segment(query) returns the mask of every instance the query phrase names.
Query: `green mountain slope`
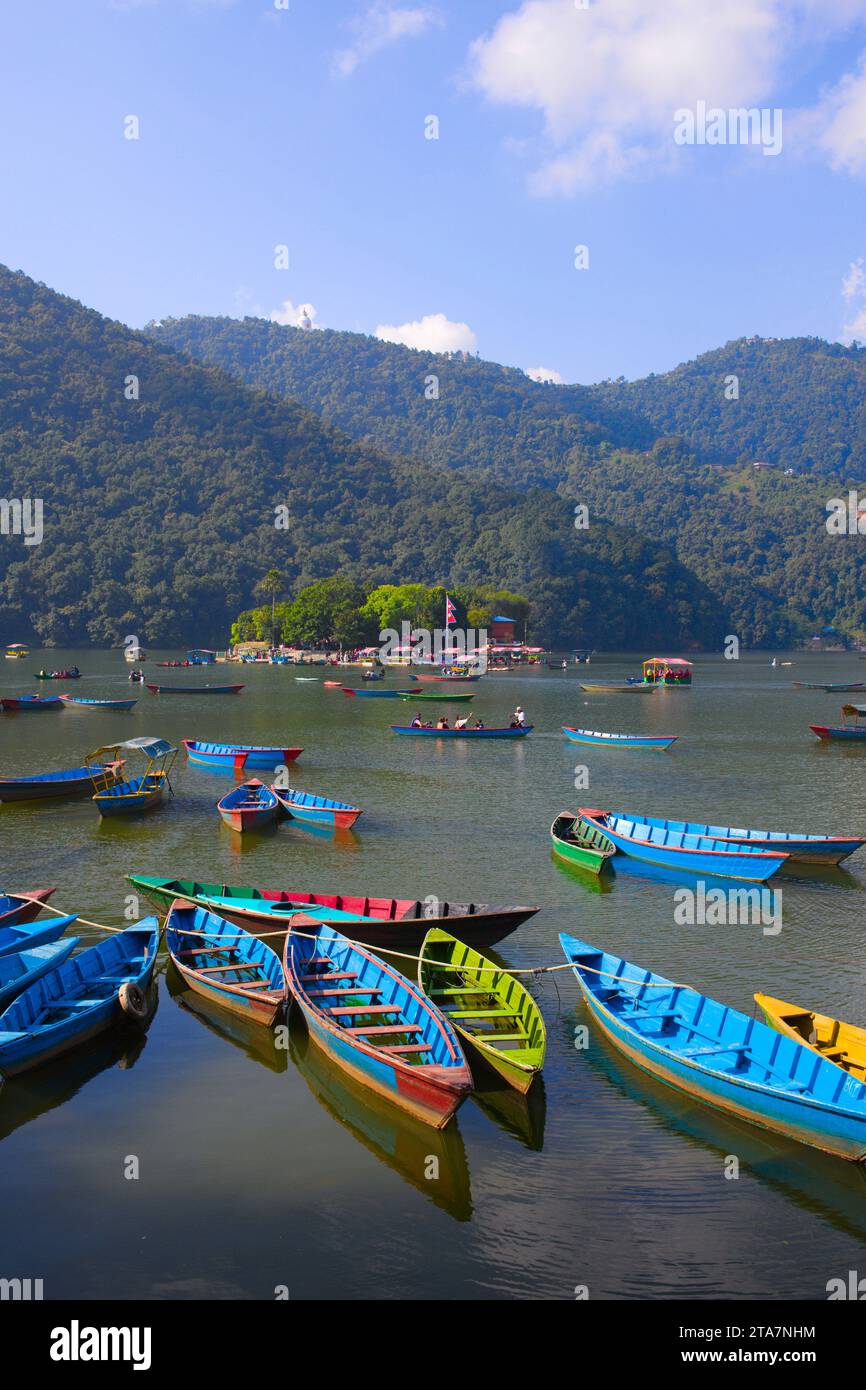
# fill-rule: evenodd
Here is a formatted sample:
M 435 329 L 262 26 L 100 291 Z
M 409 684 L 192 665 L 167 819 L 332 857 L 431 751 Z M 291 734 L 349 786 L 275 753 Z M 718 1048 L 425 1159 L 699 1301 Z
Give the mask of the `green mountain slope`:
M 285 328 L 266 321 L 189 318 L 150 327 L 157 341 L 220 366 L 238 378 L 280 396 L 295 397 L 359 439 L 411 453 L 438 466 L 496 478 L 510 488 L 545 486 L 668 544 L 713 592 L 733 631 L 746 643 L 780 645 L 804 636 L 815 626 L 831 622 L 853 633 L 866 631 L 864 544 L 826 534 L 826 502 L 866 475 L 866 352 L 816 340 L 740 340 L 658 377 L 586 387 L 545 386 L 495 364 L 413 351 L 359 335 Z M 426 399 L 425 384 L 438 377 L 439 399 Z M 736 375 L 738 399 L 726 399 L 725 386 Z M 761 474 L 751 466 L 756 459 L 774 466 Z
M 213 644 L 225 642 L 231 617 L 250 604 L 256 579 L 275 565 L 295 584 L 340 571 L 372 584 L 390 581 L 478 582 L 527 593 L 534 601 L 534 630 L 543 641 L 609 646 L 717 643 L 725 623 L 714 599 L 664 546 L 605 522 L 578 533 L 570 504 L 549 492 L 521 493 L 383 454 L 324 425 L 305 408 L 247 388 L 220 371 L 181 359 L 168 349 L 14 272 L 0 268 L 0 446 L 4 498 L 43 498 L 46 527 L 42 544 L 27 548 L 19 535 L 0 535 L 0 639 L 112 643 L 133 632 L 146 642 Z M 274 527 L 277 507 L 287 507 L 288 529 Z

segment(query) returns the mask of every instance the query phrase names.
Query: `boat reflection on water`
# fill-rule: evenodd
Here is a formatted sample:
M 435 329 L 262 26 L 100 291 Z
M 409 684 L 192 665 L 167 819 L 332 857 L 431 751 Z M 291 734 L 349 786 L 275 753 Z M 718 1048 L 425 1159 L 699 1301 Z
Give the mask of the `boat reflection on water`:
M 230 1011 L 190 989 L 173 964 L 169 964 L 164 975 L 170 996 L 181 1008 L 194 1014 L 210 1031 L 239 1048 L 252 1060 L 260 1063 L 275 1073 L 285 1072 L 289 1064 L 286 1047 L 276 1047 L 276 1034 L 272 1029 Z
M 468 1222 L 472 1215 L 470 1176 L 462 1137 L 453 1119 L 443 1131 L 421 1123 L 379 1098 L 336 1067 L 309 1037 L 299 1011 L 294 1009 L 290 1021 L 290 1053 L 312 1094 L 335 1119 L 380 1160 L 457 1221 Z
M 546 1099 L 543 1076 L 538 1075 L 527 1093 L 523 1094 L 497 1077 L 491 1068 L 485 1067 L 473 1057 L 472 1066 L 476 1087 L 470 1094 L 471 1099 L 496 1126 L 519 1141 L 529 1150 L 539 1152 L 543 1149 L 546 1114 Z
M 691 1144 L 711 1152 L 720 1173 L 725 1159 L 735 1154 L 743 1168 L 801 1209 L 831 1223 L 834 1228 L 862 1242 L 866 1237 L 866 1168 L 767 1131 L 714 1110 L 630 1065 L 599 1030 L 590 1025 L 592 1036 L 591 1046 L 579 1054 L 579 1060 L 610 1082 L 625 1098 L 646 1108 L 670 1130 L 675 1130 Z M 570 1042 L 576 1018 L 582 1021 L 586 1011 L 582 1008 L 571 1019 L 563 1018 Z
M 148 1016 L 144 1024 L 119 1024 L 47 1064 L 33 1068 L 0 1083 L 0 1140 L 6 1138 L 23 1125 L 66 1103 L 94 1078 L 112 1066 L 127 1071 L 134 1066 L 146 1045 L 148 1029 L 156 1012 L 158 1003 L 158 986 L 154 978 L 147 992 Z
M 310 837 L 315 837 L 326 841 L 343 850 L 357 850 L 361 848 L 361 840 L 353 828 L 337 827 L 292 819 L 280 822 L 279 833 L 297 840 L 299 844 L 309 843 Z
M 562 876 L 579 884 L 591 892 L 601 894 L 613 891 L 615 880 L 615 873 L 609 865 L 604 872 L 598 874 L 589 869 L 584 869 L 561 859 L 555 852 L 551 851 L 550 858 L 553 865 Z M 623 857 L 618 855 L 613 857 L 619 862 Z

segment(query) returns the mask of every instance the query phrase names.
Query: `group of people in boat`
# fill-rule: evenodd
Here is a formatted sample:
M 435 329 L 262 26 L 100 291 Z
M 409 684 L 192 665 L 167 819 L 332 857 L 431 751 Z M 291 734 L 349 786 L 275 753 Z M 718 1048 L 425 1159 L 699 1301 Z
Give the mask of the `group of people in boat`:
M 128 678 L 131 683 L 142 683 L 145 678 L 144 672 L 134 668 L 129 674 Z
M 47 672 L 44 667 L 38 673 L 39 678 L 46 679 L 62 679 L 79 678 L 81 674 L 78 666 L 72 668 Z
M 450 725 L 446 716 L 441 716 L 435 724 L 430 720 L 423 720 L 420 714 L 416 714 L 409 727 L 445 731 L 453 728 L 454 731 L 459 731 L 469 728 L 469 715 L 462 715 L 455 719 L 453 726 Z M 526 727 L 525 711 L 519 705 L 512 715 L 509 727 L 513 729 Z M 470 726 L 474 730 L 483 730 L 485 726 L 482 720 L 476 716 L 475 722 Z

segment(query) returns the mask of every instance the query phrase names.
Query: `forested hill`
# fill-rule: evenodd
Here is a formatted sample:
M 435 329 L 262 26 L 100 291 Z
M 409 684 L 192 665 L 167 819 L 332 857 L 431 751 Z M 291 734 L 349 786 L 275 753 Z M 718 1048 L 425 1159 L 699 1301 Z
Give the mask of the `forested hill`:
M 522 493 L 385 455 L 327 426 L 303 407 L 250 389 L 218 370 L 197 364 L 19 274 L 0 267 L 0 451 L 4 499 L 40 498 L 44 505 L 44 540 L 28 548 L 20 535 L 0 534 L 0 639 L 108 644 L 134 632 L 147 643 L 215 645 L 225 643 L 231 619 L 253 601 L 255 582 L 275 566 L 295 585 L 340 571 L 372 585 L 393 581 L 480 583 L 528 594 L 533 603 L 533 631 L 542 641 L 613 647 L 717 645 L 727 628 L 727 612 L 666 547 L 597 517 L 587 532 L 574 529 L 572 504 L 550 492 Z M 286 508 L 287 530 L 274 527 L 277 508 Z
M 219 366 L 249 384 L 302 403 L 345 431 L 395 453 L 409 453 L 446 467 L 478 466 L 517 486 L 560 482 L 562 457 L 576 443 L 647 449 L 662 435 L 679 435 L 701 463 L 732 465 L 760 459 L 800 473 L 822 473 L 844 479 L 866 479 L 866 351 L 814 339 L 739 339 L 665 373 L 634 382 L 606 382 L 593 386 L 561 386 L 531 381 L 522 371 L 477 359 L 421 352 L 354 333 L 285 327 L 260 319 L 188 317 L 148 326 L 157 341 Z M 429 397 L 429 377 L 438 379 L 438 397 Z
M 739 638 L 750 645 L 786 645 L 829 623 L 859 636 L 866 634 L 866 545 L 861 538 L 827 535 L 825 503 L 866 477 L 866 353 L 816 340 L 739 340 L 666 374 L 638 382 L 569 387 L 533 383 L 523 373 L 487 362 L 422 353 L 355 334 L 281 327 L 262 320 L 187 318 L 152 328 L 157 340 L 223 367 L 240 379 L 282 396 L 295 396 L 356 437 L 389 449 L 409 451 L 443 469 L 468 471 L 475 486 L 491 475 L 510 487 L 546 486 L 667 544 L 714 594 Z M 431 377 L 438 378 L 438 400 L 424 394 Z

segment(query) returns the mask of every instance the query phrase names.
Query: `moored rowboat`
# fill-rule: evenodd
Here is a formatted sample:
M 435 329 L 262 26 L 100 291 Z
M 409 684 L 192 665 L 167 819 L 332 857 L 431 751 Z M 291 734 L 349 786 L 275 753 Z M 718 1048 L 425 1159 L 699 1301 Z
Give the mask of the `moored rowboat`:
M 786 853 L 768 850 L 748 844 L 736 844 L 694 832 L 672 829 L 664 822 L 654 822 L 641 817 L 579 807 L 579 816 L 584 822 L 606 834 L 619 851 L 638 860 L 664 867 L 751 881 L 764 881 L 773 875 L 789 857 Z
M 166 946 L 173 962 L 191 989 L 232 1012 L 270 1027 L 283 1007 L 286 997 L 286 985 L 283 967 L 278 957 L 268 944 L 215 914 L 180 900 L 173 904 L 165 923 Z
M 395 969 L 329 927 L 301 913 L 294 917 L 284 945 L 284 968 L 288 986 L 302 1012 L 312 1039 L 342 1068 L 362 1084 L 435 1128 L 443 1128 L 472 1087 L 471 1074 L 453 1029 L 442 1013 Z
M 488 959 L 440 929 L 431 929 L 425 938 L 418 965 L 418 982 L 424 992 L 449 1020 L 461 1036 L 490 1067 L 510 1085 L 525 1095 L 543 1066 L 546 1047 L 545 1027 L 538 1005 L 517 977 L 497 967 Z
M 67 926 L 75 920 L 75 916 L 63 916 L 59 915 L 39 922 L 27 921 L 10 922 L 0 918 L 0 958 L 54 942 L 62 936 Z M 42 905 L 40 902 L 36 908 L 37 912 Z
M 673 835 L 708 838 L 732 850 L 752 848 L 765 851 L 785 853 L 790 861 L 826 865 L 837 864 L 866 844 L 866 837 L 852 836 L 835 836 L 737 828 L 711 824 L 668 820 L 617 812 L 607 814 L 648 827 L 652 837 L 659 838 L 669 831 Z
M 79 938 L 73 936 L 48 942 L 42 945 L 13 954 L 0 957 L 0 1004 L 3 1008 L 25 989 L 51 970 L 57 968 L 68 958 L 79 943 Z M 76 917 L 72 916 L 62 919 L 63 927 L 75 921 Z
M 66 704 L 95 709 L 106 709 L 118 711 L 125 711 L 130 710 L 137 704 L 137 699 L 124 700 L 91 698 L 79 697 L 66 694 L 62 694 L 58 697 Z
M 15 802 L 70 797 L 93 792 L 93 776 L 104 779 L 106 786 L 121 781 L 123 774 L 123 760 L 21 777 L 6 778 L 0 779 L 0 802 Z
M 654 736 L 630 735 L 619 733 L 610 733 L 562 726 L 562 731 L 569 741 L 585 744 L 619 748 L 635 748 L 666 749 L 676 741 L 676 736 Z
M 863 1080 L 866 1075 L 866 1029 L 852 1025 L 764 994 L 756 993 L 754 997 L 768 1025 L 780 1033 L 811 1048 L 824 1058 Z
M 231 829 L 239 833 L 259 829 L 275 820 L 279 807 L 279 803 L 273 791 L 257 779 L 253 779 L 233 789 L 218 802 L 217 808 L 222 819 Z
M 842 708 L 842 713 L 846 721 L 850 718 L 852 722 L 847 722 L 840 726 L 810 726 L 812 732 L 822 740 L 861 740 L 866 739 L 866 724 L 860 723 L 862 719 L 866 718 L 866 705 L 844 704 Z
M 7 697 L 0 699 L 0 705 L 5 712 L 19 712 L 38 711 L 48 709 L 60 709 L 64 706 L 60 696 L 35 696 Z
M 183 744 L 189 763 L 194 765 L 238 773 L 245 769 L 272 769 L 295 760 L 303 750 L 299 748 L 291 748 L 267 746 L 252 746 L 204 742 L 197 740 L 183 739 Z
M 616 852 L 616 847 L 610 838 L 600 830 L 587 824 L 572 813 L 564 812 L 558 815 L 552 824 L 550 832 L 553 850 L 559 858 L 579 868 L 598 874 L 609 864 Z
M 153 695 L 216 695 L 237 694 L 244 688 L 244 684 L 225 685 L 185 686 L 179 687 L 151 684 L 147 683 L 146 687 Z
M 333 825 L 338 828 L 349 828 L 354 824 L 362 813 L 361 809 L 344 802 L 290 788 L 282 789 L 275 785 L 271 789 L 283 810 L 292 818 L 309 822 Z
M 13 925 L 30 922 L 38 916 L 43 906 L 56 890 L 52 887 L 31 890 L 26 894 L 0 894 L 0 929 Z
M 636 682 L 622 681 L 624 682 L 596 683 L 580 683 L 580 689 L 587 693 L 650 693 L 656 689 L 655 685 Z
M 571 963 L 592 1016 L 613 1044 L 640 1068 L 668 1084 L 735 1117 L 850 1160 L 861 1161 L 866 1157 L 866 1086 L 798 1042 L 785 1037 L 754 1018 L 564 933 L 559 937 L 567 960 Z
M 152 916 L 69 959 L 25 990 L 0 1016 L 0 1075 L 11 1076 L 47 1061 L 84 1042 L 125 1018 L 143 1025 L 149 1013 L 144 993 L 151 981 L 157 953 L 160 924 Z
M 287 917 L 300 910 L 339 922 L 351 921 L 346 934 L 375 946 L 391 946 L 412 950 L 420 946 L 429 927 L 442 926 L 475 945 L 491 945 L 503 939 L 539 910 L 536 906 L 501 906 L 479 903 L 327 893 L 313 893 L 303 890 L 271 890 L 132 874 L 127 876 L 132 885 L 162 909 L 179 897 L 214 910 L 222 916 L 254 930 L 271 931 L 285 923 Z

